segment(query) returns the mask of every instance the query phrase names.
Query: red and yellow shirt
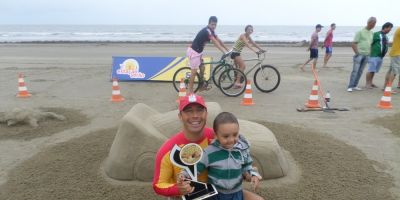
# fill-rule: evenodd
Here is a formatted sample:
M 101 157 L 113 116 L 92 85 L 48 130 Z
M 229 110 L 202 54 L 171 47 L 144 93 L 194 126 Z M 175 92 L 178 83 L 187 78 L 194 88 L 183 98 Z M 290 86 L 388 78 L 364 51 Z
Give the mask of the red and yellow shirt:
M 185 144 L 192 143 L 185 138 L 183 132 L 181 131 L 165 142 L 158 151 L 156 156 L 154 177 L 153 180 L 153 187 L 155 192 L 160 195 L 167 196 L 180 196 L 179 190 L 176 185 L 177 181 L 176 179 L 178 174 L 180 173 L 182 169 L 174 165 L 173 164 L 170 159 L 170 153 L 175 144 L 182 148 Z M 200 145 L 204 149 L 210 144 L 214 137 L 213 129 L 208 128 L 204 128 L 203 133 L 204 131 L 203 137 L 199 141 L 193 142 Z M 198 175 L 198 180 L 203 182 L 207 182 L 207 172 Z

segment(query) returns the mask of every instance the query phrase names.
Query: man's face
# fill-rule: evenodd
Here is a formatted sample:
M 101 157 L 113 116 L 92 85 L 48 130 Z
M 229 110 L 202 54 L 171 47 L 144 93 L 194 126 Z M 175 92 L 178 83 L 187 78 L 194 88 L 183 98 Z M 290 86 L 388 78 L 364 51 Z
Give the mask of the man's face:
M 376 24 L 376 21 L 372 20 L 373 21 L 368 22 L 367 27 L 368 30 L 370 30 L 374 28 Z
M 322 28 L 323 27 L 317 27 L 316 30 L 318 32 L 320 32 Z
M 220 142 L 221 146 L 226 149 L 232 149 L 237 142 L 238 142 L 239 134 L 239 128 L 238 124 L 234 123 L 226 123 L 218 125 L 218 131 L 214 134 L 216 135 L 216 139 Z
M 204 107 L 198 104 L 193 103 L 195 104 L 190 104 L 183 109 L 179 114 L 179 117 L 183 124 L 183 130 L 188 134 L 198 135 L 202 134 L 203 128 L 205 127 L 207 116 L 207 109 Z
M 208 25 L 209 28 L 214 31 L 215 30 L 217 26 L 217 22 L 210 22 Z

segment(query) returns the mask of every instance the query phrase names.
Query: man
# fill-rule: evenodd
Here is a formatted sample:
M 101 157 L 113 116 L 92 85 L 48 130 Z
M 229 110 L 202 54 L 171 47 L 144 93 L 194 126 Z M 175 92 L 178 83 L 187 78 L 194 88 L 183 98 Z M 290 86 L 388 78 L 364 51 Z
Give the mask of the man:
M 313 61 L 313 66 L 315 70 L 316 68 L 316 67 L 318 56 L 318 42 L 319 44 L 318 34 L 321 30 L 323 27 L 322 25 L 318 24 L 317 24 L 315 28 L 315 30 L 312 35 L 311 38 L 310 44 L 307 50 L 308 51 L 310 51 L 310 58 L 302 65 L 301 70 L 304 71 L 305 64 L 306 66 L 312 59 Z
M 179 132 L 166 141 L 160 148 L 156 156 L 154 177 L 153 180 L 153 188 L 156 193 L 163 196 L 180 198 L 178 197 L 185 195 L 191 192 L 192 188 L 189 181 L 177 182 L 177 175 L 183 170 L 174 165 L 170 159 L 170 152 L 175 144 L 181 147 L 189 143 L 198 143 L 203 149 L 210 144 L 214 137 L 214 133 L 212 129 L 205 127 L 208 113 L 206 105 L 202 97 L 197 95 L 192 94 L 186 96 L 180 100 L 178 117 L 182 123 L 183 127 L 182 131 Z M 261 197 L 248 191 L 244 191 L 245 200 L 263 199 Z M 207 182 L 207 172 L 204 172 L 198 175 L 198 180 L 202 182 Z
M 393 24 L 389 22 L 386 22 L 382 27 L 381 31 L 375 32 L 373 36 L 373 41 L 371 47 L 371 53 L 368 62 L 369 66 L 368 71 L 366 75 L 366 89 L 370 89 L 378 87 L 373 83 L 373 78 L 375 73 L 378 73 L 382 64 L 384 56 L 386 55 L 388 48 L 388 38 L 386 34 L 388 34 L 391 30 L 393 26 Z
M 330 30 L 326 33 L 326 37 L 325 38 L 323 48 L 324 46 L 326 50 L 325 52 L 324 63 L 323 67 L 327 67 L 327 64 L 332 55 L 333 47 L 333 32 L 336 28 L 336 24 L 334 23 L 333 22 L 330 26 Z
M 366 64 L 367 64 L 371 49 L 371 46 L 373 37 L 373 33 L 371 30 L 375 27 L 376 21 L 377 21 L 375 17 L 370 17 L 367 22 L 367 26 L 357 32 L 355 36 L 352 44 L 352 48 L 355 54 L 353 57 L 353 69 L 350 76 L 350 79 L 347 90 L 348 92 L 352 92 L 354 90 L 358 90 L 356 91 L 362 90 L 361 88 L 357 87 L 360 78 L 362 74 Z
M 394 79 L 395 79 L 396 75 L 400 73 L 400 28 L 397 28 L 395 33 L 394 33 L 392 46 L 390 51 L 389 54 L 391 58 L 391 62 L 389 70 L 386 75 L 385 82 L 385 88 L 388 82 L 393 83 Z
M 208 26 L 200 30 L 193 41 L 191 45 L 187 50 L 187 56 L 189 60 L 189 64 L 191 68 L 191 76 L 189 81 L 188 90 L 189 94 L 193 93 L 193 87 L 195 76 L 196 78 L 197 71 L 200 67 L 200 89 L 206 89 L 208 85 L 204 85 L 204 76 L 203 78 L 205 68 L 202 64 L 202 57 L 204 48 L 207 42 L 211 41 L 217 48 L 225 54 L 230 50 L 226 47 L 216 34 L 215 31 L 217 24 L 217 17 L 211 16 L 209 19 Z

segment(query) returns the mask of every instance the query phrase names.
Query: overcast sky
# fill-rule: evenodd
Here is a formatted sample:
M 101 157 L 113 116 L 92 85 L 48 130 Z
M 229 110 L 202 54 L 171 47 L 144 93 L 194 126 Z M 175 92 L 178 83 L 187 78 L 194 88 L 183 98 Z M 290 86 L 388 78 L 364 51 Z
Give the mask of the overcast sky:
M 120 24 L 133 25 L 137 24 L 150 25 L 202 25 L 207 24 L 209 16 L 216 15 L 219 20 L 219 25 L 241 25 L 245 24 L 262 25 L 314 25 L 318 23 L 328 25 L 333 22 L 340 26 L 364 26 L 371 15 L 377 17 L 379 26 L 388 21 L 392 22 L 396 27 L 400 22 L 400 0 L 299 0 L 200 0 L 196 1 L 190 0 L 0 0 L 0 24 Z

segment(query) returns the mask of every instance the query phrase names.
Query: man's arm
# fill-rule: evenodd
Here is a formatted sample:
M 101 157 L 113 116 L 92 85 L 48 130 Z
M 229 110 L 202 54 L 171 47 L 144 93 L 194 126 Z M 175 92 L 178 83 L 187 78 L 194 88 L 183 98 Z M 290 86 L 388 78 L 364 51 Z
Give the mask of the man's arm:
M 222 41 L 217 37 L 211 37 L 211 39 L 214 45 L 215 46 L 221 51 L 225 54 L 225 53 L 229 52 L 228 48 L 224 45 Z
M 357 42 L 353 42 L 352 45 L 353 52 L 357 55 L 358 55 L 358 53 Z

